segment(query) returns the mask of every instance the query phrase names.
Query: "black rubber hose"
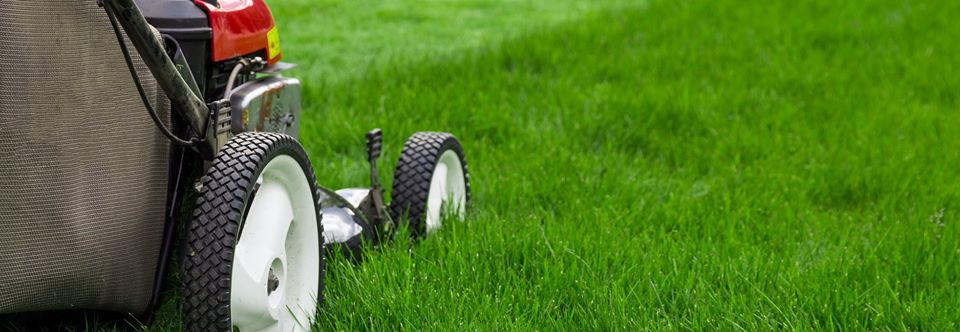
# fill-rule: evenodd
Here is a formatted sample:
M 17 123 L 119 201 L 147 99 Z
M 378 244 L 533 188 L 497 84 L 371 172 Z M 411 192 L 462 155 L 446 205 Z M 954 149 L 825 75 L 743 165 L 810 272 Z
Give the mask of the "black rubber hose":
M 133 63 L 122 34 L 121 33 L 114 12 L 107 1 L 103 5 L 108 16 L 124 58 L 143 103 L 156 126 L 172 143 L 182 146 L 192 147 L 200 143 L 200 140 L 194 137 L 189 140 L 183 140 L 172 133 L 163 123 L 158 116 L 156 111 L 150 103 Z

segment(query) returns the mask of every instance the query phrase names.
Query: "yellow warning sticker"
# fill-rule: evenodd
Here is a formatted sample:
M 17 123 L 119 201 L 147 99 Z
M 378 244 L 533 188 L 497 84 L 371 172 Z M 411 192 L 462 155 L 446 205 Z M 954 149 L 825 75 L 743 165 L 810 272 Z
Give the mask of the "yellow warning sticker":
M 268 43 L 268 56 L 271 60 L 280 54 L 280 48 L 279 33 L 276 26 L 269 31 L 267 35 Z

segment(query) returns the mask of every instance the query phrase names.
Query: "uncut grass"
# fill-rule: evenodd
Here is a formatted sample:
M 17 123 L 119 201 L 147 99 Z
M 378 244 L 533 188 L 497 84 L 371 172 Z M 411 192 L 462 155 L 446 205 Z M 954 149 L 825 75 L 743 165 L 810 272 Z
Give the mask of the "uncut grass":
M 422 66 L 378 65 L 363 77 L 338 84 L 306 87 L 303 143 L 311 153 L 321 183 L 333 188 L 364 183 L 362 131 L 381 126 L 388 142 L 385 169 L 390 169 L 405 136 L 418 129 L 455 132 L 467 148 L 474 198 L 467 223 L 454 223 L 413 247 L 404 242 L 371 255 L 361 266 L 332 261 L 325 304 L 317 324 L 320 329 L 632 329 L 808 329 L 955 330 L 960 317 L 957 214 L 960 138 L 957 104 L 958 72 L 954 63 L 957 3 L 947 2 L 721 1 L 655 1 L 646 8 L 591 15 L 588 19 L 469 52 L 440 54 Z

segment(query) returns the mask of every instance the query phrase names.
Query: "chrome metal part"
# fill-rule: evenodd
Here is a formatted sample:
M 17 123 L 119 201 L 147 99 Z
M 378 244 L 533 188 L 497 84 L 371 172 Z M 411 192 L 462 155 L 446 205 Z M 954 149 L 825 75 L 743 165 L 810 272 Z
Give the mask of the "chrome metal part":
M 372 234 L 365 216 L 354 206 L 354 200 L 358 204 L 366 198 L 370 190 L 360 189 L 348 189 L 335 192 L 321 187 L 318 194 L 321 210 L 325 244 L 360 244 L 362 236 Z
M 340 195 L 345 200 L 351 204 L 355 208 L 359 207 L 361 203 L 370 195 L 371 191 L 370 189 L 362 188 L 350 188 L 346 189 L 341 189 L 336 191 L 336 194 Z
M 296 64 L 283 62 L 276 62 L 276 63 L 259 72 L 265 74 L 276 74 L 296 67 Z
M 235 133 L 251 131 L 262 131 L 282 133 L 298 138 L 298 124 L 300 113 L 300 83 L 298 79 L 271 76 L 258 79 L 244 84 L 236 88 L 231 92 L 230 99 L 233 110 L 231 118 L 231 130 Z

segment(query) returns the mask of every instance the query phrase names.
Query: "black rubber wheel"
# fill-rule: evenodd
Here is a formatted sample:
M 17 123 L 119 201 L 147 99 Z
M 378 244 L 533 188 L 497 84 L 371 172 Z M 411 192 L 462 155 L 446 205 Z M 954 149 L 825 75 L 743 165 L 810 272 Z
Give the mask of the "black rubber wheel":
M 463 149 L 459 141 L 452 134 L 435 132 L 419 132 L 412 135 L 405 143 L 395 171 L 390 207 L 391 217 L 395 220 L 407 219 L 411 235 L 415 237 L 425 236 L 434 226 L 439 227 L 439 213 L 435 205 L 431 206 L 431 189 L 436 191 L 437 187 L 433 185 L 435 176 L 440 177 L 437 166 L 443 164 L 450 179 L 456 180 L 457 173 L 462 174 L 462 189 L 459 183 L 450 186 L 460 188 L 449 190 L 452 197 L 443 197 L 443 204 L 449 203 L 448 199 L 452 198 L 461 205 L 457 207 L 462 215 L 470 198 L 470 186 L 468 169 Z M 456 162 L 450 161 L 456 156 Z M 452 180 L 450 184 L 457 182 Z
M 232 311 L 247 308 L 241 305 L 232 308 L 232 299 L 254 287 L 239 287 L 234 291 L 233 284 L 246 285 L 240 280 L 250 280 L 247 275 L 234 275 L 235 257 L 238 269 L 255 260 L 253 254 L 244 254 L 260 247 L 241 247 L 243 242 L 258 241 L 262 229 L 275 230 L 282 227 L 273 238 L 281 240 L 282 255 L 277 258 L 257 258 L 261 262 L 267 261 L 268 274 L 264 285 L 265 298 L 273 300 L 274 292 L 283 298 L 281 305 L 291 306 L 286 301 L 313 304 L 312 311 L 304 314 L 313 317 L 322 298 L 324 285 L 324 256 L 323 235 L 315 177 L 308 158 L 299 143 L 290 136 L 272 133 L 244 133 L 234 137 L 222 148 L 206 174 L 192 221 L 186 229 L 183 262 L 183 318 L 186 331 L 234 331 L 249 315 L 232 316 Z M 312 300 L 299 300 L 304 296 L 287 296 L 288 291 L 303 294 L 297 290 L 309 289 L 312 294 L 314 275 L 309 274 L 315 267 L 312 258 L 316 248 L 300 246 L 291 249 L 284 246 L 313 242 L 313 234 L 299 235 L 313 231 L 311 212 L 315 218 L 319 251 L 318 288 Z M 283 217 L 272 218 L 275 209 L 268 197 L 286 197 L 290 207 L 289 221 Z M 274 182 L 287 184 L 297 190 L 277 191 L 285 185 Z M 305 259 L 310 263 L 293 266 Z M 253 214 L 251 208 L 255 204 L 257 212 Z M 238 328 L 242 331 L 258 328 Z M 310 194 L 296 195 L 307 190 Z M 283 264 L 279 268 L 271 264 Z M 288 263 L 295 256 L 294 263 Z M 300 252 L 309 253 L 298 256 Z

